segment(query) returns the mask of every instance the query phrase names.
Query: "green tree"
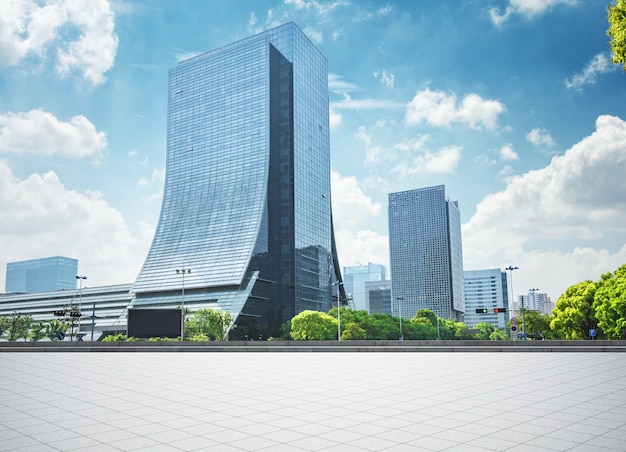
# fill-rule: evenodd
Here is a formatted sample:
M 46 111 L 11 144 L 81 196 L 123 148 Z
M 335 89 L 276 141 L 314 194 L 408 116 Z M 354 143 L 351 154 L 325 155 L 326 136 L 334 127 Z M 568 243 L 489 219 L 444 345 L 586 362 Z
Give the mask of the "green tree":
M 45 326 L 44 333 L 44 337 L 45 337 L 52 341 L 57 341 L 61 340 L 60 335 L 64 336 L 68 329 L 68 325 L 64 322 L 57 319 L 54 319 L 47 322 Z
M 38 341 L 46 337 L 46 329 L 45 331 L 46 326 L 44 322 L 35 322 L 30 325 L 30 329 L 28 337 L 31 341 Z
M 14 312 L 11 316 L 2 318 L 2 325 L 0 329 L 3 333 L 3 335 L 8 341 L 13 342 L 21 338 L 26 339 L 28 336 L 30 330 L 30 326 L 33 322 L 31 316 L 26 316 L 16 312 Z
M 429 309 L 418 309 L 414 317 L 414 319 L 420 318 L 424 318 L 429 320 L 431 324 L 431 325 L 436 326 L 437 322 L 437 317 L 434 311 Z
M 405 335 L 406 338 L 412 340 L 435 340 L 437 337 L 436 316 L 435 319 L 435 324 L 434 326 L 430 318 L 416 315 L 413 319 L 406 323 L 408 323 L 413 326 L 413 330 L 408 330 L 408 334 Z
M 336 337 L 337 331 L 337 320 L 328 314 L 323 312 L 306 310 L 293 317 L 291 323 L 292 329 L 290 334 L 293 340 L 328 340 Z
M 347 324 L 342 332 L 341 339 L 344 340 L 362 340 L 366 338 L 366 331 L 356 323 L 352 322 Z
M 603 275 L 598 283 L 599 286 L 595 294 L 594 307 L 595 311 L 595 315 L 598 321 L 598 327 L 606 334 L 609 339 L 622 339 L 626 337 L 626 264 L 611 273 L 607 273 Z
M 359 326 L 363 328 L 366 332 L 366 340 L 397 340 L 400 336 L 399 319 L 386 314 L 376 313 L 369 315 L 358 315 L 362 311 L 357 311 L 357 317 L 359 319 Z
M 209 338 L 220 341 L 226 340 L 228 335 L 229 330 L 235 318 L 228 311 L 224 311 L 208 309 L 200 309 L 191 316 L 187 318 L 185 329 L 186 337 L 192 337 L 199 334 L 203 334 Z
M 606 34 L 610 37 L 610 46 L 612 54 L 612 63 L 623 65 L 625 72 L 626 70 L 626 0 L 617 0 L 607 7 L 609 27 Z
M 576 340 L 585 339 L 589 339 L 589 330 L 597 327 L 597 320 L 595 317 L 595 311 L 593 307 L 595 294 L 597 289 L 596 283 L 587 280 L 569 287 L 558 299 L 552 314 L 553 316 L 549 327 L 554 331 L 559 331 L 563 333 L 567 339 Z
M 491 324 L 487 322 L 481 322 L 477 324 L 472 328 L 477 329 L 481 332 L 474 335 L 476 339 L 481 340 L 490 340 L 490 337 L 492 333 L 494 333 L 495 329 L 492 324 Z
M 506 333 L 504 329 L 497 329 L 489 335 L 489 340 L 495 341 L 500 340 L 509 340 L 510 336 Z
M 536 339 L 552 338 L 552 332 L 550 328 L 551 316 L 547 315 L 543 315 L 537 311 L 531 310 L 524 310 L 524 316 L 525 330 L 527 335 L 532 338 Z

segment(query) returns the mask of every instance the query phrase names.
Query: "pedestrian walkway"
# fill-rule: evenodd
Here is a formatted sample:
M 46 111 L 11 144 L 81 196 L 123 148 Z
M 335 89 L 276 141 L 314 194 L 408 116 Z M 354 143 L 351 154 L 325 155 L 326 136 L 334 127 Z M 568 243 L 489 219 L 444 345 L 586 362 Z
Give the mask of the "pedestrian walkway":
M 0 451 L 352 451 L 626 451 L 626 361 L 624 353 L 552 353 L 530 352 L 500 353 L 244 353 L 169 353 L 50 353 L 0 353 Z

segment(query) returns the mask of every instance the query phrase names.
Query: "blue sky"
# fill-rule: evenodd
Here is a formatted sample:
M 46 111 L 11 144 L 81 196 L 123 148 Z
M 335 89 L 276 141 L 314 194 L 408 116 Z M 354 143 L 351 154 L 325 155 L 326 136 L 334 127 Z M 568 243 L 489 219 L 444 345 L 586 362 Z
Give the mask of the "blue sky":
M 595 280 L 626 262 L 626 72 L 610 63 L 605 0 L 369 1 L 365 0 L 205 1 L 130 1 L 8 0 L 0 18 L 0 290 L 4 289 L 5 262 L 57 255 L 76 257 L 88 287 L 133 282 L 143 262 L 158 221 L 165 169 L 167 71 L 180 60 L 289 21 L 296 22 L 328 58 L 331 122 L 332 201 L 341 266 L 370 262 L 388 265 L 387 193 L 444 183 L 448 197 L 459 202 L 463 227 L 464 269 L 520 267 L 513 275 L 516 296 L 536 287 L 555 300 L 567 287 L 585 279 Z

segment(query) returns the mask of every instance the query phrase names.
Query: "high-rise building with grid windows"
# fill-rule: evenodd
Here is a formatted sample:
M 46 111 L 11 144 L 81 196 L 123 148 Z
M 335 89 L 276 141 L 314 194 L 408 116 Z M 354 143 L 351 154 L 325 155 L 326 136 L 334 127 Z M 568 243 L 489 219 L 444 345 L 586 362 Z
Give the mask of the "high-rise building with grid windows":
M 166 180 L 161 213 L 151 248 L 132 289 L 136 296 L 134 307 L 183 305 L 192 310 L 203 308 L 227 310 L 237 318 L 233 336 L 276 334 L 281 324 L 306 308 L 325 312 L 332 307 L 333 291 L 343 291 L 340 280 L 331 219 L 328 80 L 326 59 L 294 23 L 289 23 L 181 62 L 169 72 Z
M 418 309 L 432 309 L 438 317 L 462 320 L 465 309 L 464 302 L 462 250 L 460 214 L 457 201 L 449 201 L 445 194 L 445 187 L 442 185 L 388 194 L 388 215 L 389 231 L 390 261 L 392 288 L 392 313 L 407 318 L 412 318 Z

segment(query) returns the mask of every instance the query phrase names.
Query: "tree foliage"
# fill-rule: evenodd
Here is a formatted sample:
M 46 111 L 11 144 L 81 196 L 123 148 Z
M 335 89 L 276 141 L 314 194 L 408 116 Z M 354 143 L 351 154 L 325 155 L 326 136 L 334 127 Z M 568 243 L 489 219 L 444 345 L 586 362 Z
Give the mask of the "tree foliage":
M 356 323 L 352 322 L 347 324 L 345 328 L 342 332 L 341 339 L 344 340 L 362 340 L 366 339 L 366 331 Z
M 26 339 L 28 336 L 30 331 L 30 327 L 33 322 L 31 317 L 23 315 L 20 313 L 14 312 L 10 317 L 0 317 L 0 331 L 5 339 L 10 342 L 16 341 L 19 339 Z
M 570 287 L 560 296 L 552 313 L 553 317 L 549 327 L 554 331 L 559 331 L 563 333 L 566 339 L 578 340 L 585 339 L 589 339 L 589 330 L 597 327 L 597 321 L 593 307 L 594 299 L 597 288 L 596 283 L 586 280 Z
M 209 340 L 211 339 L 219 341 L 223 341 L 227 339 L 229 330 L 233 323 L 234 318 L 229 311 L 224 311 L 208 309 L 200 309 L 191 316 L 186 319 L 185 328 L 186 337 L 192 338 L 197 336 L 196 341 L 203 336 Z
M 526 334 L 536 340 L 552 338 L 552 331 L 550 328 L 552 317 L 548 315 L 544 315 L 537 311 L 527 310 L 524 313 L 524 321 Z
M 612 54 L 612 62 L 616 64 L 621 64 L 626 72 L 626 0 L 618 0 L 607 7 L 609 27 L 606 34 L 610 37 L 610 46 Z
M 305 310 L 292 318 L 291 325 L 291 338 L 295 340 L 328 340 L 336 337 L 337 331 L 337 320 L 327 313 L 309 310 Z
M 598 284 L 599 286 L 595 294 L 593 307 L 595 311 L 595 315 L 598 321 L 598 327 L 606 334 L 609 339 L 621 339 L 626 338 L 626 265 L 624 265 L 612 273 L 608 273 L 604 274 Z

